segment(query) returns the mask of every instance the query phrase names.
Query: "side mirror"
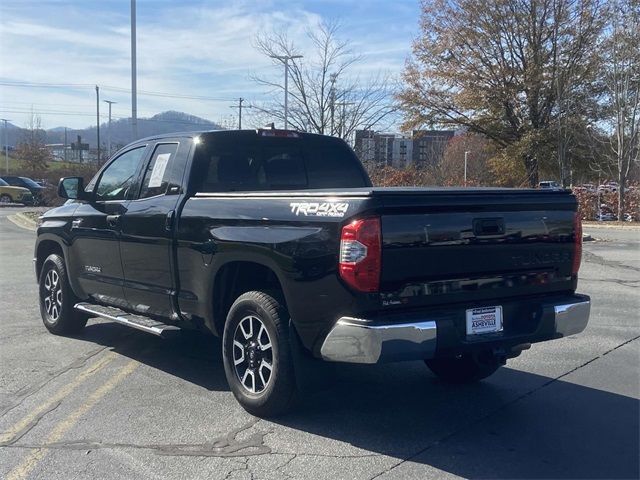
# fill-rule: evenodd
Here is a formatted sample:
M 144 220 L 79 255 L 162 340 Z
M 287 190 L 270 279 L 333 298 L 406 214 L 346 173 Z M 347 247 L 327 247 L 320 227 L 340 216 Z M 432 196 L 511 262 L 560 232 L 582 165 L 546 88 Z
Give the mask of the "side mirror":
M 83 177 L 66 177 L 60 179 L 58 186 L 58 194 L 61 198 L 72 199 L 81 199 L 85 197 Z

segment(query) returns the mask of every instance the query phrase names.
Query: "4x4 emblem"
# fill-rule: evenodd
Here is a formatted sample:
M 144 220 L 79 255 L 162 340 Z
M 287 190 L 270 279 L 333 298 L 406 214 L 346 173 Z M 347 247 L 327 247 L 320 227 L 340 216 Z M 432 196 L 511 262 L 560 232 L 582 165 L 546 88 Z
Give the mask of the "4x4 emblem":
M 334 202 L 294 202 L 290 204 L 292 214 L 293 213 L 297 216 L 301 215 L 308 216 L 343 217 L 347 212 L 349 205 L 348 203 Z

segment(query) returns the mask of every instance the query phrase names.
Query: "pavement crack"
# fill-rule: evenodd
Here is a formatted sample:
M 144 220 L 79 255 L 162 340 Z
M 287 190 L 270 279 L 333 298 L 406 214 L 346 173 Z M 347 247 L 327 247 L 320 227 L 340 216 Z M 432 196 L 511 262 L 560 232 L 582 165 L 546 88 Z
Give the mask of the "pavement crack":
M 57 402 L 47 409 L 41 412 L 26 425 L 18 432 L 11 437 L 11 439 L 4 442 L 0 442 L 0 447 L 4 447 L 11 446 L 25 435 L 39 423 L 42 418 L 51 412 L 55 410 L 60 406 L 62 402 Z
M 100 449 L 120 449 L 124 448 L 150 450 L 159 455 L 172 456 L 217 457 L 246 457 L 271 453 L 271 448 L 264 444 L 264 438 L 268 432 L 260 432 L 254 433 L 241 440 L 236 437 L 256 425 L 261 419 L 255 418 L 246 424 L 210 442 L 195 444 L 144 444 L 122 443 L 111 443 L 93 440 L 87 440 L 83 439 L 62 441 L 45 444 L 13 444 L 17 438 L 10 444 L 1 446 L 9 446 L 21 448 L 46 449 L 91 450 Z
M 244 457 L 242 465 L 238 468 L 232 469 L 227 472 L 224 478 L 224 480 L 228 480 L 237 472 L 241 472 L 248 471 L 249 467 L 248 462 L 248 457 Z M 253 474 L 250 475 L 253 477 Z
M 590 364 L 622 347 L 640 339 L 640 334 L 590 359 L 578 366 L 558 376 L 553 378 L 541 385 L 520 395 L 512 400 L 504 403 L 496 408 L 466 425 L 444 435 L 440 438 L 433 441 L 423 448 L 416 452 L 408 456 L 386 469 L 371 477 L 370 480 L 373 480 L 385 474 L 390 472 L 399 466 L 421 455 L 436 446 L 458 435 L 463 432 L 472 428 L 509 407 L 527 398 L 552 384 Z
M 19 398 L 14 403 L 4 408 L 0 413 L 0 419 L 13 410 L 21 405 L 24 401 L 38 392 L 48 385 L 48 384 L 71 370 L 79 369 L 83 367 L 93 358 L 108 348 L 107 345 L 91 351 L 83 356 L 77 359 L 65 367 L 52 374 L 46 379 L 35 385 L 24 387 L 16 392 L 15 395 Z
M 625 264 L 618 261 L 612 260 L 608 260 L 601 256 L 589 251 L 583 250 L 583 260 L 586 262 L 593 263 L 610 267 L 615 268 L 620 268 L 634 271 L 640 273 L 640 268 Z
M 291 475 L 284 471 L 282 470 L 285 468 L 294 460 L 298 457 L 298 454 L 293 453 L 291 454 L 284 454 L 291 456 L 284 463 L 278 466 L 275 470 L 275 472 L 277 472 L 282 475 L 286 476 L 288 478 L 293 478 L 292 475 Z
M 597 279 L 581 278 L 580 281 L 594 282 L 613 283 L 624 286 L 632 288 L 640 288 L 640 280 L 631 280 L 609 279 Z

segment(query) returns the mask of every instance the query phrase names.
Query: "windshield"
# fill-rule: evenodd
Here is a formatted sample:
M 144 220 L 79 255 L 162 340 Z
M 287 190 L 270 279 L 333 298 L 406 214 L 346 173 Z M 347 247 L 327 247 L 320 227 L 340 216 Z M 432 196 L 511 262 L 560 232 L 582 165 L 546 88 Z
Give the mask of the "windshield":
M 9 184 L 7 182 L 0 178 L 0 186 L 9 186 Z
M 40 188 L 42 186 L 40 185 L 31 179 L 27 177 L 20 177 L 24 182 L 26 184 L 30 187 Z

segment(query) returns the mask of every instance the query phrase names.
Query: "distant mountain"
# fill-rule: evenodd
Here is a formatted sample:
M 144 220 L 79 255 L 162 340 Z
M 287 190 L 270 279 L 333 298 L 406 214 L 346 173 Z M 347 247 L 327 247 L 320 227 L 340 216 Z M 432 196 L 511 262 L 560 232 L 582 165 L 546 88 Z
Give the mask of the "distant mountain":
M 138 118 L 138 137 L 140 138 L 167 133 L 222 129 L 218 124 L 202 118 L 182 112 L 172 111 L 166 111 L 149 118 Z M 118 146 L 123 146 L 132 141 L 131 134 L 131 118 L 125 119 L 112 120 L 111 129 L 111 142 L 114 149 Z M 68 128 L 66 134 L 68 143 L 76 142 L 78 134 L 81 138 L 83 143 L 89 143 L 91 148 L 95 148 L 97 141 L 96 126 L 83 129 L 74 129 Z M 46 130 L 46 143 L 63 143 L 65 136 L 65 127 L 56 127 Z M 9 123 L 8 134 L 8 144 L 13 147 L 19 142 L 23 130 Z M 107 142 L 108 123 L 100 124 L 100 142 L 104 148 Z M 0 142 L 5 142 L 3 137 Z

